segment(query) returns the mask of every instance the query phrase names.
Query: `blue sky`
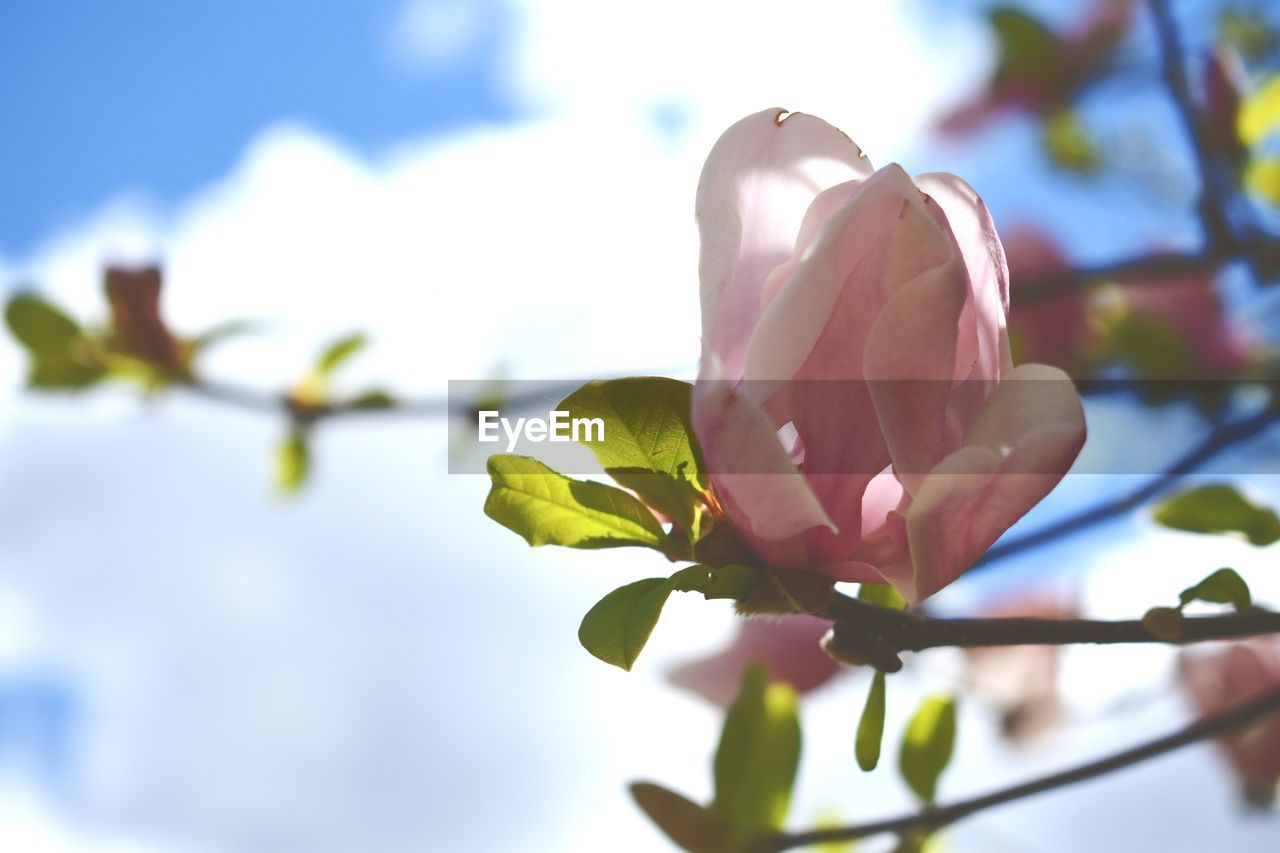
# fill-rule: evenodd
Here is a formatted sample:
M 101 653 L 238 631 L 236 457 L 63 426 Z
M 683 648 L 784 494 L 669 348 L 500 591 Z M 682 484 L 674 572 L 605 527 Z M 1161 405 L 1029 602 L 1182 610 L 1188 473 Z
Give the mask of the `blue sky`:
M 0 254 L 20 254 L 56 225 L 91 210 L 118 191 L 137 189 L 162 203 L 173 200 L 229 171 L 249 138 L 269 122 L 292 118 L 337 136 L 358 150 L 373 150 L 407 136 L 507 118 L 512 112 L 495 86 L 494 63 L 504 39 L 504 22 L 497 14 L 485 16 L 469 50 L 446 65 L 416 70 L 397 62 L 387 48 L 402 0 L 329 0 L 319 3 L 230 0 L 213 4 L 141 0 L 95 3 L 50 0 L 36 3 L 0 3 L 0 184 L 7 202 L 0 206 Z

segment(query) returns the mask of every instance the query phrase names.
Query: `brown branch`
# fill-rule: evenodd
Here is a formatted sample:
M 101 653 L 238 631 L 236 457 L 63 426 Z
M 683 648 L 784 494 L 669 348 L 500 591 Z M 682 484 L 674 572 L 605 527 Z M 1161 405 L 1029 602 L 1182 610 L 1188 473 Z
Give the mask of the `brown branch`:
M 1246 253 L 1242 249 L 1236 252 L 1197 253 L 1160 252 L 1140 255 L 1101 265 L 1076 267 L 1024 279 L 1016 283 L 1016 299 L 1019 304 L 1075 292 L 1093 285 L 1122 279 L 1126 284 L 1156 286 L 1174 276 L 1208 273 Z
M 896 669 L 889 657 L 903 652 L 945 647 L 987 647 L 994 646 L 1143 643 L 1167 643 L 1149 632 L 1139 620 L 1111 621 L 1080 619 L 1008 618 L 939 618 L 886 608 L 836 593 L 821 615 L 835 623 L 837 651 L 846 651 L 855 656 L 870 655 L 869 661 L 883 668 Z M 1256 607 L 1231 615 L 1185 617 L 1178 643 L 1191 643 L 1280 633 L 1280 613 Z
M 307 424 L 353 416 L 386 414 L 419 417 L 473 416 L 477 404 L 488 405 L 482 400 L 453 400 L 447 397 L 434 397 L 411 399 L 394 397 L 385 405 L 366 405 L 357 398 L 323 403 L 300 403 L 284 393 L 265 392 L 239 385 L 200 378 L 178 383 L 177 387 L 195 396 L 220 404 L 264 414 L 279 414 Z M 506 396 L 496 393 L 493 404 L 518 408 L 540 403 L 554 403 L 578 388 L 580 383 L 550 382 L 536 389 Z
M 1180 730 L 1108 757 L 994 792 L 949 805 L 891 819 L 854 826 L 772 836 L 762 839 L 754 849 L 762 853 L 772 853 L 827 842 L 854 840 L 887 833 L 901 833 L 916 830 L 932 831 L 947 826 L 976 813 L 996 806 L 1099 777 L 1186 746 L 1236 730 L 1280 710 L 1280 687 L 1269 691 L 1214 715 L 1202 718 Z
M 1149 0 L 1148 5 L 1155 23 L 1155 30 L 1160 49 L 1163 80 L 1189 139 L 1201 187 L 1197 209 L 1209 248 L 1232 246 L 1235 242 L 1235 234 L 1228 215 L 1234 190 L 1224 177 L 1227 173 L 1219 156 L 1215 152 L 1206 122 L 1191 90 L 1186 70 L 1186 56 L 1173 12 L 1168 0 Z

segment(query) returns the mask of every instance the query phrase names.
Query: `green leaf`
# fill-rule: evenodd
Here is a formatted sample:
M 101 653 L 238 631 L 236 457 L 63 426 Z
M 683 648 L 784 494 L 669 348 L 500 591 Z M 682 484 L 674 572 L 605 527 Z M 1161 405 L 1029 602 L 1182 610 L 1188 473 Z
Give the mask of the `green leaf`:
M 579 628 L 578 637 L 581 644 L 594 656 L 605 662 L 629 671 L 646 643 L 660 616 L 663 607 L 674 586 L 667 578 L 648 578 L 615 589 L 603 598 L 586 614 Z
M 722 819 L 736 837 L 741 838 L 758 831 L 779 829 L 785 819 L 799 760 L 801 738 L 796 692 L 783 682 L 769 683 L 765 669 L 757 664 L 746 668 L 740 693 L 728 712 L 714 762 L 715 796 L 712 811 Z
M 1234 533 L 1241 534 L 1253 544 L 1259 546 L 1269 545 L 1280 539 L 1280 517 L 1272 510 L 1254 503 L 1229 484 L 1218 483 L 1199 487 L 1175 494 L 1155 509 L 1154 519 L 1161 525 L 1175 529 L 1199 533 L 1214 534 Z
M 699 491 L 707 489 L 705 473 L 690 419 L 692 385 L 688 383 L 661 377 L 634 377 L 616 380 L 590 382 L 564 399 L 558 408 L 569 411 L 572 417 L 600 418 L 605 423 L 604 442 L 585 442 L 605 468 L 640 469 L 668 474 L 691 484 Z
M 588 549 L 629 546 L 644 546 L 662 550 L 666 534 L 647 507 L 628 493 L 605 484 L 570 479 L 532 458 L 500 453 L 489 458 L 488 465 L 492 486 L 484 508 L 486 515 L 522 536 L 532 547 L 549 544 Z
M 107 376 L 106 366 L 98 361 L 83 361 L 69 355 L 57 354 L 34 355 L 28 374 L 28 382 L 32 388 L 48 389 L 77 390 L 87 387 Z
M 1245 187 L 1254 194 L 1274 206 L 1280 206 L 1280 158 L 1266 157 L 1252 159 L 1244 171 L 1243 180 Z
M 690 853 L 724 853 L 730 846 L 727 828 L 715 814 L 680 794 L 653 783 L 633 783 L 630 787 L 630 793 L 637 804 L 645 813 L 677 846 Z
M 339 367 L 366 346 L 368 342 L 367 337 L 364 333 L 354 333 L 333 341 L 321 354 L 316 363 L 314 371 L 319 377 L 328 377 Z
M 275 477 L 277 487 L 282 493 L 289 494 L 296 493 L 306 481 L 310 466 L 310 455 L 309 444 L 306 434 L 300 430 L 292 430 L 279 445 L 276 452 Z
M 82 331 L 75 321 L 51 304 L 34 295 L 25 294 L 16 296 L 9 301 L 5 314 L 6 323 L 13 334 L 29 352 L 36 356 L 65 355 L 82 335 Z
M 259 321 L 244 319 L 236 319 L 218 323 L 207 328 L 189 341 L 195 351 L 200 351 L 235 338 L 256 333 L 262 330 L 263 324 Z
M 675 590 L 686 592 L 702 592 L 707 600 L 722 599 L 738 599 L 747 594 L 761 579 L 761 571 L 749 566 L 732 564 L 721 567 L 713 567 L 703 564 L 695 564 L 674 573 L 670 579 Z
M 712 576 L 706 588 L 702 590 L 707 600 L 722 599 L 739 600 L 747 596 L 761 581 L 761 573 L 758 569 L 745 565 L 729 564 L 718 568 L 711 569 Z
M 1280 126 L 1280 75 L 1276 75 L 1243 101 L 1237 116 L 1237 131 L 1244 144 L 1249 147 L 1255 146 Z
M 650 505 L 674 519 L 685 531 L 696 531 L 707 480 L 690 419 L 691 387 L 688 383 L 660 377 L 639 377 L 589 383 L 563 399 L 558 408 L 569 412 L 571 418 L 598 418 L 603 425 L 603 441 L 583 441 L 607 472 L 625 487 L 633 490 Z
M 863 771 L 868 772 L 875 769 L 880 757 L 885 718 L 885 672 L 876 669 L 857 730 L 855 750 L 858 765 Z
M 1025 82 L 1027 77 L 1046 83 L 1053 83 L 1052 77 L 1060 61 L 1060 43 L 1055 34 L 1038 19 L 1020 9 L 1009 7 L 998 7 L 988 13 L 989 21 L 997 36 L 1000 57 L 998 75 L 1008 82 Z
M 1052 163 L 1065 170 L 1079 174 L 1087 174 L 1096 171 L 1102 163 L 1096 142 L 1075 113 L 1069 110 L 1060 110 L 1045 117 L 1042 127 L 1042 140 L 1046 151 Z
M 858 592 L 858 599 L 871 604 L 896 610 L 903 610 L 907 609 L 908 604 L 901 594 L 894 586 L 887 584 L 862 583 Z
M 927 698 L 922 702 L 906 728 L 899 757 L 899 766 L 903 778 L 923 804 L 931 806 L 935 797 L 937 781 L 951 759 L 956 735 L 956 706 L 953 697 L 946 695 L 936 695 Z
M 1197 584 L 1182 591 L 1179 596 L 1180 604 L 1184 607 L 1193 601 L 1233 605 L 1237 611 L 1246 611 L 1253 605 L 1249 586 L 1237 572 L 1230 568 L 1223 568 L 1214 572 Z
M 1244 10 L 1227 8 L 1220 16 L 1219 39 L 1239 52 L 1243 58 L 1252 62 L 1262 60 L 1276 48 L 1276 35 L 1261 10 Z
M 675 478 L 668 474 L 631 468 L 607 468 L 606 473 L 623 488 L 633 491 L 648 505 L 668 516 L 685 531 L 689 542 L 696 542 L 701 533 L 702 497 L 688 482 Z
M 371 389 L 357 395 L 349 400 L 348 404 L 352 409 L 369 410 L 382 410 L 393 409 L 397 404 L 395 398 L 387 392 L 380 389 Z

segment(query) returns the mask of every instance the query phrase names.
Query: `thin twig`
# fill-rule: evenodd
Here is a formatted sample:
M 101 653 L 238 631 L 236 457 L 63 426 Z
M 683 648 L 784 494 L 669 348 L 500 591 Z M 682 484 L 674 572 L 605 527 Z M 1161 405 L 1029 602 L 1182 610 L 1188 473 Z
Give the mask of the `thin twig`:
M 1233 731 L 1280 710 L 1280 688 L 1276 688 L 1216 714 L 1202 718 L 1180 730 L 1108 757 L 994 792 L 949 805 L 891 819 L 853 826 L 779 835 L 762 839 L 756 850 L 771 853 L 827 842 L 854 840 L 887 833 L 901 833 L 916 830 L 937 830 L 983 810 L 1102 776 L 1189 745 Z
M 1228 217 L 1233 191 L 1221 178 L 1223 170 L 1208 134 L 1206 123 L 1191 91 L 1185 67 L 1186 60 L 1180 35 L 1168 0 L 1149 0 L 1148 4 L 1153 17 L 1160 48 L 1163 79 L 1190 141 L 1201 186 L 1197 209 L 1210 250 L 1235 244 L 1235 236 Z
M 940 618 L 882 607 L 837 593 L 821 614 L 847 633 L 843 641 L 865 648 L 859 640 L 872 640 L 878 649 L 895 653 L 945 647 L 977 647 L 1029 645 L 1168 643 L 1153 634 L 1138 620 L 1116 621 L 1081 619 L 1023 618 Z M 1178 643 L 1190 643 L 1280 633 L 1280 613 L 1260 608 L 1251 608 L 1242 612 L 1218 616 L 1184 617 Z
M 490 404 L 481 398 L 467 399 L 452 399 L 448 397 L 430 397 L 411 399 L 392 397 L 386 404 L 370 405 L 357 399 L 324 403 L 300 403 L 286 394 L 266 392 L 226 382 L 204 379 L 194 379 L 176 386 L 188 393 L 213 402 L 258 413 L 285 415 L 308 423 L 364 415 L 397 415 L 429 418 L 472 415 L 477 408 Z M 576 382 L 548 382 L 535 389 L 509 395 L 496 391 L 491 402 L 496 406 L 519 408 L 540 403 L 554 404 L 578 388 L 582 383 Z
M 1039 300 L 1076 292 L 1098 283 L 1121 280 L 1126 284 L 1157 286 L 1170 280 L 1169 276 L 1179 276 L 1210 273 L 1223 264 L 1247 254 L 1245 248 L 1241 246 L 1237 251 L 1212 253 L 1194 253 L 1160 252 L 1140 255 L 1094 266 L 1081 266 L 1023 279 L 1017 282 L 1014 296 L 1017 304 Z

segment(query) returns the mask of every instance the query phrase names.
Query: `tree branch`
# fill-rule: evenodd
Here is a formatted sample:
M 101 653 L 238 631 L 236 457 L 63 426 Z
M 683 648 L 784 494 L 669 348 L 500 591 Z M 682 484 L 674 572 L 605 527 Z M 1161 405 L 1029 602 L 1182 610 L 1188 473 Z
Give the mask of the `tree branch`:
M 1234 251 L 1214 253 L 1194 253 L 1160 252 L 1141 255 L 1101 265 L 1070 268 L 1021 280 L 1016 286 L 1017 303 L 1030 302 L 1079 291 L 1090 285 L 1110 280 L 1123 279 L 1126 284 L 1157 286 L 1172 276 L 1210 273 L 1224 263 L 1246 255 L 1242 247 Z
M 1115 644 L 1120 643 L 1167 643 L 1152 634 L 1137 620 L 1113 621 L 1082 619 L 1016 618 L 939 618 L 883 607 L 837 593 L 821 615 L 835 623 L 838 648 L 861 652 L 898 653 L 944 647 L 964 648 L 1021 645 Z M 1239 613 L 1217 616 L 1184 617 L 1178 643 L 1190 643 L 1280 633 L 1280 613 L 1256 607 Z M 876 659 L 870 662 L 880 665 L 885 661 Z
M 445 397 L 408 399 L 394 398 L 386 405 L 375 406 L 363 404 L 357 399 L 335 402 L 314 404 L 298 402 L 285 393 L 264 392 L 238 385 L 198 377 L 175 386 L 195 396 L 221 404 L 257 413 L 286 415 L 295 420 L 309 424 L 321 421 L 353 416 L 387 414 L 420 417 L 464 416 L 473 414 L 476 404 L 484 405 L 484 400 L 455 401 Z M 577 389 L 580 383 L 549 382 L 537 389 L 507 396 L 496 395 L 495 405 L 522 407 L 537 403 L 555 402 Z
M 1201 194 L 1197 204 L 1197 209 L 1209 248 L 1233 247 L 1236 238 L 1227 215 L 1234 191 L 1222 179 L 1222 164 L 1218 161 L 1203 118 L 1191 90 L 1186 72 L 1184 51 L 1179 32 L 1168 0 L 1149 0 L 1148 4 L 1153 17 L 1161 53 L 1162 77 L 1190 141 L 1201 185 Z
M 854 840 L 887 833 L 899 833 L 914 830 L 937 830 L 976 813 L 996 806 L 1099 777 L 1175 750 L 1240 728 L 1280 710 L 1280 688 L 1275 688 L 1252 699 L 1197 721 L 1180 730 L 1108 757 L 994 792 L 949 805 L 891 819 L 854 826 L 772 836 L 761 840 L 755 850 L 771 853 L 827 842 Z

